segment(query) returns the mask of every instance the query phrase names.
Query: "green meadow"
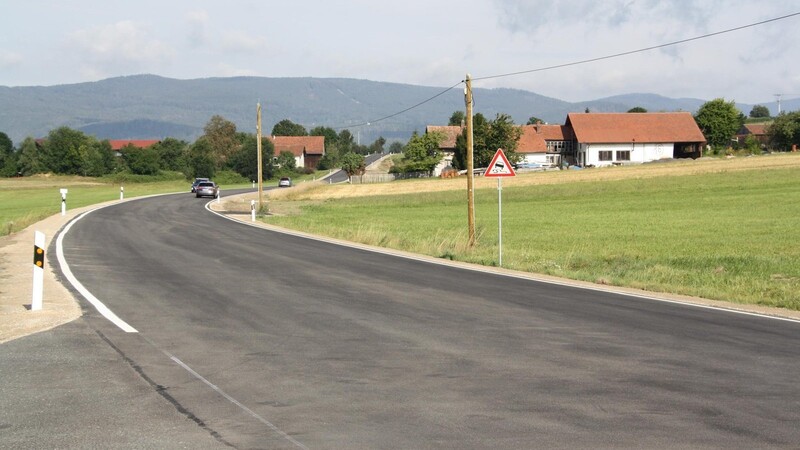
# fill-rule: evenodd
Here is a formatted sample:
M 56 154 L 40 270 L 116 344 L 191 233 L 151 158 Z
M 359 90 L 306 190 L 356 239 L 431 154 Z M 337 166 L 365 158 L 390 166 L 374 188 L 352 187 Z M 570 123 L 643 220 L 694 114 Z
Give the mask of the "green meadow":
M 800 310 L 800 169 L 792 167 L 648 178 L 511 187 L 503 188 L 503 267 L 604 284 L 742 303 Z M 265 218 L 271 224 L 328 236 L 434 256 L 492 266 L 498 265 L 498 189 L 476 189 L 477 246 L 468 248 L 465 191 L 424 192 L 300 202 L 290 209 L 300 213 Z

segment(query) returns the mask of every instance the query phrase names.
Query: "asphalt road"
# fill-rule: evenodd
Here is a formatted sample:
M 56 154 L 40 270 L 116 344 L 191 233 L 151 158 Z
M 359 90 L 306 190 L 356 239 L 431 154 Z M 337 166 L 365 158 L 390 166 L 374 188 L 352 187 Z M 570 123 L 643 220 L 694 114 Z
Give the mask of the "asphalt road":
M 90 309 L 84 320 L 138 374 L 129 383 L 157 392 L 176 415 L 160 414 L 162 424 L 192 422 L 215 443 L 240 448 L 345 448 L 349 449 L 414 448 L 720 448 L 797 447 L 800 443 L 800 324 L 475 272 L 338 246 L 233 223 L 204 210 L 205 201 L 183 194 L 134 201 L 98 210 L 76 223 L 65 239 L 65 254 L 75 276 L 97 297 L 139 333 L 125 333 Z

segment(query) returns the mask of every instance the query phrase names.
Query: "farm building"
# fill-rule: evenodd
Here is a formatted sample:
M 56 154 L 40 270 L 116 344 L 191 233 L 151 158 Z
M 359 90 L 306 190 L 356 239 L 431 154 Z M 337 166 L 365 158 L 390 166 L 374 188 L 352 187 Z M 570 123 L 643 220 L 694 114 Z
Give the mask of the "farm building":
M 273 144 L 275 149 L 275 156 L 277 156 L 282 152 L 289 151 L 295 156 L 296 166 L 299 168 L 316 168 L 319 162 L 325 153 L 325 145 L 324 136 L 273 136 L 269 137 Z
M 574 148 L 571 154 L 565 154 L 568 162 L 582 166 L 599 166 L 648 162 L 662 159 L 699 157 L 706 140 L 691 114 L 687 112 L 669 112 L 665 113 L 569 113 L 564 126 L 571 129 L 574 135 Z

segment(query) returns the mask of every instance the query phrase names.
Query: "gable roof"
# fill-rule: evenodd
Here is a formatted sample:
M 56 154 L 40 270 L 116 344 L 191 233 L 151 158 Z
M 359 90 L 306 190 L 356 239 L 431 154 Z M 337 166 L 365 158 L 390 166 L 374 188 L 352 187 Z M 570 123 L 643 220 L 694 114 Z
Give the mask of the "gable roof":
M 146 148 L 151 146 L 160 142 L 160 140 L 109 140 L 112 150 L 117 151 L 128 145 L 131 145 L 138 148 Z
M 753 123 L 749 124 L 744 124 L 742 129 L 740 130 L 738 134 L 743 135 L 749 134 L 758 135 L 766 135 L 766 129 L 768 124 L 762 123 Z
M 520 127 L 522 131 L 516 151 L 518 153 L 544 153 L 547 149 L 547 141 L 557 141 L 572 140 L 572 134 L 570 129 L 563 125 L 552 125 L 538 124 L 536 125 L 524 125 Z
M 324 155 L 324 136 L 272 136 L 268 137 L 275 147 L 275 154 L 277 155 L 284 151 L 288 151 L 292 153 L 297 157 L 302 156 L 304 152 L 308 155 Z
M 566 126 L 571 127 L 578 142 L 590 144 L 595 143 L 628 143 L 632 142 L 649 143 L 673 143 L 706 142 L 705 138 L 692 116 L 689 112 L 670 112 L 666 113 L 570 113 L 567 117 Z
M 442 133 L 445 137 L 444 141 L 440 143 L 439 147 L 442 149 L 455 149 L 457 137 L 462 134 L 463 127 L 459 126 L 436 126 L 428 125 L 426 128 L 426 134 L 436 132 Z

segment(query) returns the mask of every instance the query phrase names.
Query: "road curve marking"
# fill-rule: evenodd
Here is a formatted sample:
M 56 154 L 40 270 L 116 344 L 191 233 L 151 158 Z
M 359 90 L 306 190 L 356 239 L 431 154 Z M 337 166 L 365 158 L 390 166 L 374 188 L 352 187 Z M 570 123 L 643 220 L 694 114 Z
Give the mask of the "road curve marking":
M 89 303 L 93 305 L 100 314 L 122 330 L 127 333 L 138 333 L 138 331 L 120 318 L 83 286 L 81 282 L 73 275 L 64 255 L 63 248 L 63 238 L 76 222 L 92 212 L 102 208 L 96 208 L 80 215 L 70 222 L 59 234 L 56 243 L 56 248 L 57 258 L 62 272 L 66 278 L 72 285 Z

